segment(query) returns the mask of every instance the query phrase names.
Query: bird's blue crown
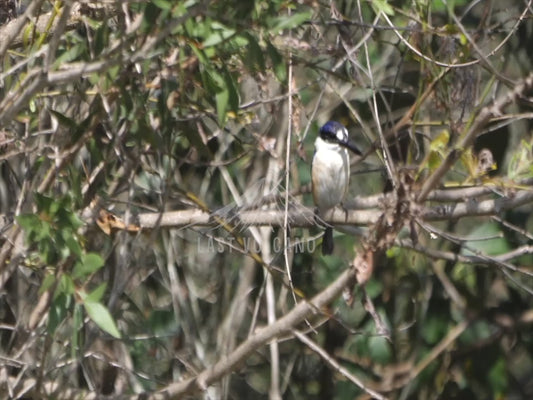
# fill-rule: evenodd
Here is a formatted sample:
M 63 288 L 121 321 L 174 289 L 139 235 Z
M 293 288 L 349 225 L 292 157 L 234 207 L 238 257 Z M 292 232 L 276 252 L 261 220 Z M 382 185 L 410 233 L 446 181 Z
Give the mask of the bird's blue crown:
M 336 121 L 328 121 L 321 127 L 320 132 L 320 137 L 324 140 L 329 142 L 344 143 L 348 141 L 348 133 L 345 127 L 340 123 Z

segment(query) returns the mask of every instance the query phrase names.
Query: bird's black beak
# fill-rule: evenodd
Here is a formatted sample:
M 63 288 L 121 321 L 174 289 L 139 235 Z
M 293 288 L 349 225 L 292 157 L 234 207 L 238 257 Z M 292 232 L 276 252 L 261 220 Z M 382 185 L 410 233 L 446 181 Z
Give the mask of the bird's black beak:
M 350 141 L 345 141 L 347 142 L 340 142 L 339 144 L 344 147 L 351 151 L 355 154 L 358 155 L 362 155 L 362 153 L 354 143 Z

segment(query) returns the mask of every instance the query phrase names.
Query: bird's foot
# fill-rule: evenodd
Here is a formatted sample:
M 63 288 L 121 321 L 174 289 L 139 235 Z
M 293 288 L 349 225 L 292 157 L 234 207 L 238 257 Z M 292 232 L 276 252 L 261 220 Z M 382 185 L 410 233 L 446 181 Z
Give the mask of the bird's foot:
M 349 214 L 349 210 L 345 207 L 343 203 L 340 203 L 340 206 L 343 211 L 344 211 L 345 217 L 345 222 L 347 222 Z

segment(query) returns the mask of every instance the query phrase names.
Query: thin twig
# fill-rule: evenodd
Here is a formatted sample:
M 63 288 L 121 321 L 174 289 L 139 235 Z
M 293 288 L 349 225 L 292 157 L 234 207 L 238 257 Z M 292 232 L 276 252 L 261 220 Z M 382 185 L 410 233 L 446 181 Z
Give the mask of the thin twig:
M 196 376 L 180 382 L 173 383 L 162 389 L 157 393 L 147 398 L 151 400 L 160 400 L 181 396 L 203 390 L 227 374 L 237 369 L 240 364 L 260 347 L 272 340 L 291 332 L 296 326 L 338 297 L 346 286 L 353 284 L 355 279 L 354 270 L 350 268 L 339 275 L 336 280 L 309 301 L 300 302 L 289 312 L 270 325 L 258 329 L 242 343 L 230 354 L 222 358 L 214 364 Z
M 364 382 L 341 365 L 321 347 L 316 343 L 310 339 L 304 334 L 297 330 L 292 330 L 293 335 L 304 344 L 317 354 L 334 370 L 342 375 L 368 394 L 379 400 L 383 400 L 387 399 L 387 398 L 374 390 L 366 386 Z

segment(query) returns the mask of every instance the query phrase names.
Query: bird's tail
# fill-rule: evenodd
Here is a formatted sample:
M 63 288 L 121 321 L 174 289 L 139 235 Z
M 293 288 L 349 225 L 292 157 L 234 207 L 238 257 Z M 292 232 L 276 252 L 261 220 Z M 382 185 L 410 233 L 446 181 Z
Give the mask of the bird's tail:
M 328 255 L 332 254 L 334 248 L 333 235 L 333 228 L 331 227 L 326 227 L 326 229 L 323 237 L 322 246 L 322 254 L 324 255 Z

